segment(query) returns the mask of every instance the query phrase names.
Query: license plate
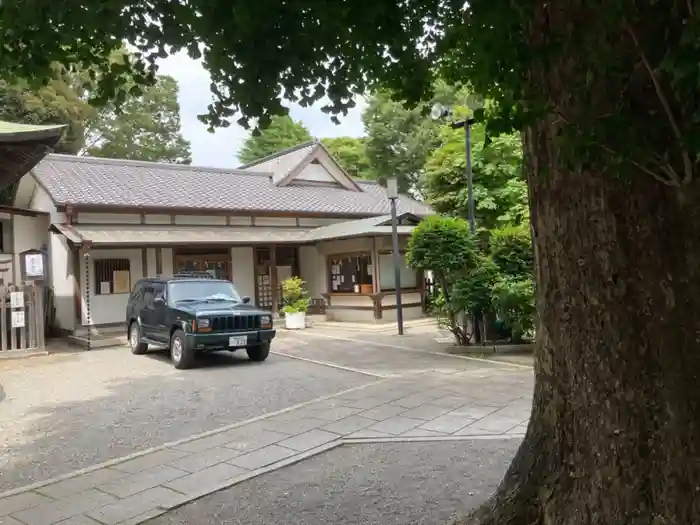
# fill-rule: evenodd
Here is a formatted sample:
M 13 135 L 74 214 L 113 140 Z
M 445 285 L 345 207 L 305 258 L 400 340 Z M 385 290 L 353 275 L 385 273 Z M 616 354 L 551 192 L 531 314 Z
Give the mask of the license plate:
M 237 347 L 246 346 L 247 344 L 247 337 L 239 337 L 231 336 L 233 337 L 229 337 L 229 346 L 232 347 Z

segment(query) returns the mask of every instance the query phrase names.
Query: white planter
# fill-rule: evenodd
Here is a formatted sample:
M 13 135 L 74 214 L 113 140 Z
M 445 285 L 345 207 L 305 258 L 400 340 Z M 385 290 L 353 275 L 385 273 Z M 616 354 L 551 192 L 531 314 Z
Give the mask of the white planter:
M 286 329 L 291 330 L 300 330 L 306 328 L 305 318 L 306 312 L 297 312 L 295 313 L 285 313 L 285 325 Z

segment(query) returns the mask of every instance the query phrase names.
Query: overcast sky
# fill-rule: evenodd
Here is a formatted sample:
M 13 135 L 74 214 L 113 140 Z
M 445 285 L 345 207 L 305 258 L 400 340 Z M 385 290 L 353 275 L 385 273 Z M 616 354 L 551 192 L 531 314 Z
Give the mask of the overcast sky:
M 199 61 L 194 61 L 181 52 L 160 62 L 159 73 L 170 75 L 179 82 L 182 129 L 185 138 L 191 142 L 193 164 L 211 167 L 235 167 L 239 165 L 236 154 L 248 132 L 234 123 L 229 128 L 217 130 L 213 135 L 207 131 L 207 127 L 197 119 L 197 115 L 204 113 L 212 98 L 209 87 L 210 77 Z M 301 120 L 314 137 L 359 136 L 363 135 L 363 126 L 361 120 L 361 114 L 364 104 L 360 102 L 344 117 L 340 116 L 341 124 L 337 125 L 333 123 L 328 115 L 319 110 L 320 104 L 315 107 L 303 108 L 297 105 L 292 105 L 289 112 L 294 120 Z

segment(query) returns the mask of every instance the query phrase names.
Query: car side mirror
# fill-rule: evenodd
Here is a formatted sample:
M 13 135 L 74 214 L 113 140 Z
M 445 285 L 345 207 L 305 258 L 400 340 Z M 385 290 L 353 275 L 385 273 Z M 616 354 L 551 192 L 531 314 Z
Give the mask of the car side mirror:
M 251 300 L 252 299 L 248 296 L 244 296 L 243 298 L 242 296 L 242 303 L 245 304 L 249 304 Z
M 154 304 L 165 304 L 165 300 L 163 296 L 154 298 Z

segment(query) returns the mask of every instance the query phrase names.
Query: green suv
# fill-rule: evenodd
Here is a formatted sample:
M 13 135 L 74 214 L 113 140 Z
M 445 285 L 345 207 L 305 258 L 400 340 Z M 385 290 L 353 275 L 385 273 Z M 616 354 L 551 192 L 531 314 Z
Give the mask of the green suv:
M 169 278 L 150 278 L 139 280 L 133 288 L 126 308 L 126 327 L 132 354 L 145 354 L 150 345 L 169 348 L 173 365 L 179 369 L 191 368 L 198 352 L 245 349 L 250 359 L 254 361 L 263 361 L 269 356 L 271 340 L 275 337 L 271 313 L 257 308 L 250 304 L 250 298 L 240 296 L 231 282 L 187 273 Z

